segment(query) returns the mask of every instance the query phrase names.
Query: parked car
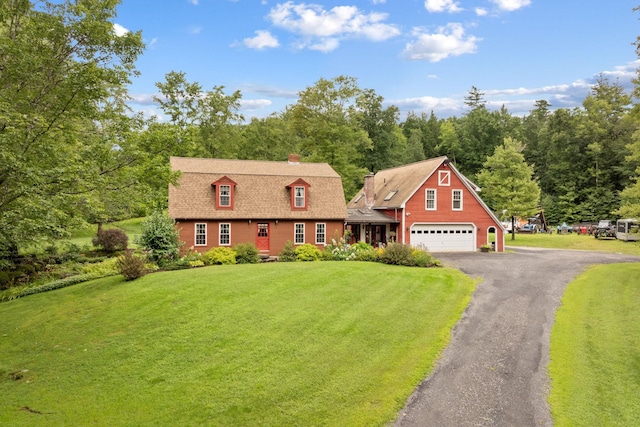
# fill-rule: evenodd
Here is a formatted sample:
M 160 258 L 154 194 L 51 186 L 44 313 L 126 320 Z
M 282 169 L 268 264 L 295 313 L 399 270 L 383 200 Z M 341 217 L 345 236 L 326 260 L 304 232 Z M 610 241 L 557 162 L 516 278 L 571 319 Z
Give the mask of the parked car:
M 535 224 L 524 224 L 519 230 L 518 232 L 521 233 L 527 233 L 534 234 L 538 232 L 538 226 Z

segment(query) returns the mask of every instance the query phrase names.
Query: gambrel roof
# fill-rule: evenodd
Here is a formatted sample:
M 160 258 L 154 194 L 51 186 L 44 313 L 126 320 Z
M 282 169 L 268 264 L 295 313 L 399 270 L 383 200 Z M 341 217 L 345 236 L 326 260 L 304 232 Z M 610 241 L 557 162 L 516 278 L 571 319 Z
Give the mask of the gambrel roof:
M 172 157 L 170 161 L 172 170 L 182 172 L 177 186 L 169 185 L 169 215 L 176 219 L 314 219 L 343 220 L 347 218 L 347 210 L 340 176 L 326 163 L 316 163 L 215 159 Z M 215 189 L 211 184 L 218 182 L 222 177 L 234 183 L 234 204 L 233 209 L 216 210 Z M 290 185 L 301 180 L 308 186 L 307 192 L 308 208 L 304 211 L 291 209 Z

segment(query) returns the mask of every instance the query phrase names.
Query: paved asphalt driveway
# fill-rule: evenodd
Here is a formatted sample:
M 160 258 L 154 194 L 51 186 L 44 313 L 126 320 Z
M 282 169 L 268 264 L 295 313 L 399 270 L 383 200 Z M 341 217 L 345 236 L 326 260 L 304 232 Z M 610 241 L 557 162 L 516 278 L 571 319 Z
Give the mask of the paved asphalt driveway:
M 513 248 L 516 252 L 502 254 L 468 253 L 435 254 L 445 265 L 455 267 L 472 277 L 482 277 L 483 281 L 477 287 L 470 305 L 452 333 L 452 339 L 431 376 L 424 380 L 410 398 L 406 406 L 399 414 L 394 426 L 518 426 L 552 426 L 552 421 L 546 400 L 549 384 L 546 368 L 549 361 L 549 348 L 550 332 L 565 286 L 590 265 L 621 262 L 640 262 L 640 257 L 579 251 Z

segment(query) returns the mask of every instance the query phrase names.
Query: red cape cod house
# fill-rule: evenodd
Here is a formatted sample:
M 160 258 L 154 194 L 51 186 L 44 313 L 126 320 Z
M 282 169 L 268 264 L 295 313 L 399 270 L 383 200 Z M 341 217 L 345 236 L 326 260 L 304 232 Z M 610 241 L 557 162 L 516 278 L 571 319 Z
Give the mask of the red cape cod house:
M 460 251 L 474 251 L 490 242 L 490 235 L 494 235 L 496 251 L 502 252 L 504 248 L 504 230 L 501 223 L 478 195 L 480 189 L 457 170 L 446 156 L 379 171 L 364 178 L 364 186 L 348 204 L 347 228 L 352 232 L 352 241 L 365 241 L 374 245 L 394 241 L 425 248 L 431 252 Z
M 335 237 L 343 234 L 347 210 L 340 176 L 326 163 L 300 163 L 298 155 L 292 155 L 284 162 L 171 157 L 172 170 L 181 172 L 178 185 L 169 187 L 169 216 L 175 219 L 185 248 L 191 247 L 202 253 L 213 247 L 233 245 L 248 242 L 254 243 L 264 255 L 278 255 L 288 240 L 295 244 L 310 243 L 321 248 Z

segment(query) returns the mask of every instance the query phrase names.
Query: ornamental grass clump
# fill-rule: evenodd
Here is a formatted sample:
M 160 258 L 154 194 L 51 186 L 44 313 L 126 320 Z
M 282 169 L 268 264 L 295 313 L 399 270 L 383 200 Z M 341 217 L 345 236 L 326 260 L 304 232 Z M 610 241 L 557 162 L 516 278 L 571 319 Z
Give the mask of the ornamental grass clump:
M 412 251 L 413 260 L 415 266 L 420 267 L 437 267 L 441 266 L 440 261 L 433 257 L 427 250 L 414 248 Z
M 133 252 L 133 250 L 127 250 L 124 255 L 117 258 L 117 267 L 119 271 L 124 277 L 126 281 L 134 280 L 143 276 L 146 272 L 145 268 L 146 262 L 145 258 L 136 256 Z
M 411 246 L 400 243 L 390 243 L 384 250 L 380 256 L 380 260 L 382 263 L 395 265 L 410 266 L 414 266 L 415 264 Z

